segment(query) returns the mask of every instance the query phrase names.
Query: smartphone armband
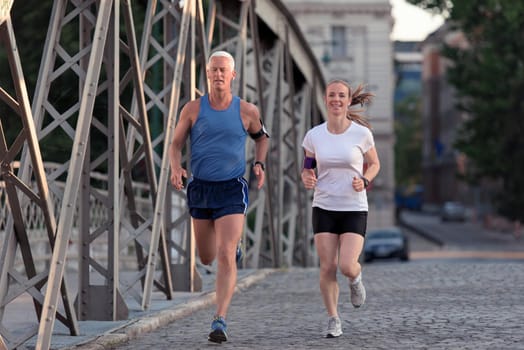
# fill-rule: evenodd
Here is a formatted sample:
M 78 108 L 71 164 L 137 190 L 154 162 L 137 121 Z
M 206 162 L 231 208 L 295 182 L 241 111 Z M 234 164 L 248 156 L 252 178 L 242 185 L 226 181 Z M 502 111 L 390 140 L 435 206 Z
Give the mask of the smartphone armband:
M 316 160 L 315 158 L 306 156 L 304 159 L 303 166 L 304 169 L 315 169 L 317 164 L 316 165 Z

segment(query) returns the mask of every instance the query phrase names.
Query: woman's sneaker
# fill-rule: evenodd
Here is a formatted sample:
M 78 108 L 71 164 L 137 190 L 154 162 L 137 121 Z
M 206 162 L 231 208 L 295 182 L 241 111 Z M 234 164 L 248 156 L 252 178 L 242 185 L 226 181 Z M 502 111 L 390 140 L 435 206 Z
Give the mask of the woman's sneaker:
M 358 308 L 364 304 L 366 299 L 366 291 L 364 286 L 362 282 L 362 277 L 360 273 L 359 275 L 355 280 L 354 282 L 350 282 L 350 292 L 351 296 L 350 297 L 352 305 L 356 308 Z
M 328 324 L 326 338 L 332 338 L 339 337 L 342 333 L 341 322 L 339 317 L 330 317 L 328 321 Z
M 209 341 L 217 343 L 221 343 L 227 341 L 227 332 L 226 334 L 227 326 L 225 320 L 222 316 L 215 316 L 215 317 L 212 322 L 211 327 L 211 332 L 208 337 Z

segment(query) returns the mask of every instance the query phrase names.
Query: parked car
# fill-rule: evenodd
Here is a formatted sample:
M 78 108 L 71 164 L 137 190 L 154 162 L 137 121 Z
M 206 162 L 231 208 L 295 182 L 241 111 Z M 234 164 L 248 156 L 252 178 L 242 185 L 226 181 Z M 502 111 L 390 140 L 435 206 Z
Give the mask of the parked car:
M 409 260 L 409 245 L 407 237 L 399 227 L 390 227 L 388 228 L 384 228 L 371 230 L 366 233 L 363 253 L 365 262 L 369 262 L 375 259 L 380 259 L 397 258 L 403 261 Z
M 441 210 L 440 216 L 442 221 L 466 221 L 466 210 L 465 206 L 461 203 L 456 201 L 447 201 L 442 205 Z

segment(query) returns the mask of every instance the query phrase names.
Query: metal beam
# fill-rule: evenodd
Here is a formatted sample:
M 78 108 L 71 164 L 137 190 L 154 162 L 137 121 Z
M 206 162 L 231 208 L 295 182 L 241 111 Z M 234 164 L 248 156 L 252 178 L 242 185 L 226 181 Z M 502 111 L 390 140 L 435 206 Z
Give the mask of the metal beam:
M 33 103 L 34 144 L 56 136 L 70 138 L 72 145 L 71 159 L 48 169 L 47 176 L 42 167 L 38 169 L 37 184 L 31 183 L 31 163 L 42 154 L 31 142 L 20 136 L 10 147 L 3 141 L 2 156 L 10 160 L 2 169 L 2 180 L 9 179 L 5 191 L 12 214 L 11 229 L 2 250 L 2 274 L 0 278 L 0 314 L 12 295 L 6 292 L 14 280 L 33 296 L 39 322 L 37 349 L 49 347 L 55 316 L 70 327 L 72 334 L 77 332 L 75 309 L 71 307 L 64 316 L 55 309 L 60 292 L 66 305 L 72 300 L 66 293 L 64 277 L 70 239 L 82 246 L 79 280 L 80 291 L 76 307 L 82 319 L 118 319 L 126 317 L 127 307 L 121 294 L 132 296 L 147 310 L 155 288 L 171 299 L 173 290 L 199 291 L 198 263 L 184 193 L 173 191 L 169 185 L 169 146 L 181 105 L 206 93 L 205 65 L 210 51 L 220 49 L 230 51 L 235 57 L 240 79 L 235 80 L 234 93 L 256 104 L 272 137 L 267 166 L 267 183 L 262 191 L 251 189 L 244 238 L 246 257 L 241 267 L 253 268 L 316 264 L 309 226 L 309 196 L 302 187 L 299 178 L 302 154 L 300 141 L 313 120 L 320 121 L 325 113 L 322 103 L 323 77 L 311 51 L 283 4 L 279 0 L 257 1 L 210 0 L 205 12 L 202 0 L 186 0 L 183 8 L 169 0 L 148 0 L 139 50 L 130 0 L 54 0 L 52 12 Z M 34 252 L 30 244 L 25 243 L 24 206 L 36 204 L 45 208 L 52 253 L 49 272 L 41 273 L 34 269 Z M 22 254 L 27 276 L 11 273 L 19 243 L 27 247 Z M 66 27 L 68 32 L 78 31 L 80 45 L 75 52 L 63 41 L 62 32 Z M 68 101 L 58 106 L 55 86 L 70 89 L 66 94 Z M 11 165 L 19 149 L 23 149 L 18 180 Z M 44 204 L 36 190 L 47 183 L 49 195 Z M 253 142 L 248 142 L 246 149 L 249 164 L 253 156 Z M 12 108 L 18 109 L 17 100 L 5 97 L 4 102 Z M 102 286 L 92 282 L 92 270 L 102 278 Z M 190 173 L 188 147 L 182 161 Z M 60 209 L 57 221 L 52 210 L 54 199 Z M 46 295 L 37 293 L 47 280 Z M 10 347 L 11 334 L 1 335 Z M 96 147 L 92 142 L 104 140 L 104 147 Z M 156 263 L 161 264 L 159 277 Z M 251 182 L 250 171 L 245 176 Z
M 149 308 L 152 292 L 152 282 L 157 258 L 156 253 L 158 248 L 161 230 L 164 224 L 163 215 L 165 208 L 165 198 L 169 181 L 169 141 L 173 136 L 175 125 L 175 121 L 172 117 L 167 119 L 164 148 L 159 182 L 158 195 L 158 199 L 155 204 L 155 209 L 153 215 L 153 224 L 151 244 L 149 251 L 148 260 L 142 305 L 143 310 Z M 180 33 L 174 73 L 169 106 L 169 116 L 176 116 L 180 97 L 180 89 L 182 76 L 182 72 L 185 62 L 188 35 L 191 22 L 195 17 L 196 6 L 194 1 L 185 1 L 184 4 L 180 29 Z
M 83 171 L 94 107 L 106 41 L 108 35 L 110 19 L 114 4 L 113 0 L 100 0 L 98 14 L 96 18 L 96 22 L 86 75 L 82 90 L 82 95 L 78 112 L 78 118 L 69 167 L 60 213 L 56 237 L 56 244 L 51 258 L 49 280 L 44 302 L 44 306 L 37 339 L 36 350 L 48 349 L 50 345 L 56 312 L 58 286 L 61 284 L 64 274 L 67 246 L 73 227 L 73 220 L 75 213 L 76 203 Z
M 6 47 L 12 79 L 16 97 L 11 97 L 7 91 L 0 87 L 0 98 L 21 118 L 22 129 L 13 143 L 9 146 L 1 123 L 0 128 L 1 141 L 0 146 L 1 177 L 4 182 L 10 214 L 6 227 L 6 243 L 2 250 L 1 261 L 3 261 L 0 278 L 0 320 L 3 320 L 5 308 L 10 300 L 13 300 L 31 288 L 36 313 L 39 319 L 45 313 L 42 290 L 46 281 L 48 271 L 40 275 L 45 278 L 35 278 L 38 274 L 31 248 L 31 242 L 25 222 L 28 205 L 31 201 L 37 205 L 44 220 L 50 247 L 54 247 L 56 223 L 40 150 L 29 102 L 21 63 L 10 18 L 6 18 L 0 26 L 0 43 Z M 58 309 L 58 317 L 69 329 L 72 335 L 78 335 L 78 325 L 65 280 L 56 285 L 57 297 L 60 292 L 65 313 L 63 316 Z M 25 173 L 20 169 L 17 177 L 14 167 L 15 158 L 22 150 L 23 146 L 27 147 L 28 163 L 31 167 L 33 174 Z M 11 333 L 2 335 L 7 339 L 9 348 L 14 348 L 20 345 L 28 338 L 37 334 L 31 330 L 16 338 Z M 19 248 L 24 262 L 26 277 L 22 277 L 14 268 L 14 261 L 17 248 Z M 19 293 L 14 290 L 17 283 L 26 287 L 18 289 Z M 0 329 L 8 329 L 2 326 Z

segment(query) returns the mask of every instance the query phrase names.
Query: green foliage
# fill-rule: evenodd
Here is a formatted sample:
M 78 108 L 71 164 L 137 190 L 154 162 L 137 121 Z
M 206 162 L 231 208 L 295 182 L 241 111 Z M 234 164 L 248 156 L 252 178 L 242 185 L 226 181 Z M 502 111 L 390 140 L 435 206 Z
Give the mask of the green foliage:
M 22 1 L 15 1 L 10 13 L 19 55 L 24 69 L 24 76 L 30 99 L 34 91 L 44 43 L 47 29 L 52 2 L 50 1 L 26 0 Z M 2 122 L 6 136 L 6 141 L 10 144 L 21 130 L 22 126 L 21 120 L 15 112 L 2 103 L 0 103 L 0 114 L 2 118 Z M 7 51 L 5 47 L 0 46 L 0 86 L 15 98 L 16 96 L 13 86 L 13 81 L 7 56 Z
M 10 14 L 14 30 L 20 57 L 24 70 L 25 79 L 29 92 L 29 96 L 32 96 L 35 87 L 48 25 L 52 5 L 52 1 L 27 0 L 21 1 L 14 1 Z M 6 53 L 2 51 L 0 54 L 0 80 L 0 84 L 9 83 L 11 82 L 6 82 L 6 78 L 11 77 L 7 62 Z
M 15 1 L 10 13 L 29 98 L 31 104 L 34 96 L 52 10 L 53 1 L 29 0 L 19 0 Z M 79 77 L 72 71 L 66 71 L 54 79 L 47 98 L 56 110 L 63 114 L 79 101 Z M 63 163 L 69 159 L 73 140 L 60 127 L 56 129 L 39 140 L 44 161 Z M 62 48 L 72 56 L 78 51 L 79 41 L 79 26 L 78 19 L 72 19 L 61 28 L 59 41 Z M 22 130 L 19 116 L 6 106 L 0 103 L 0 113 L 7 143 L 11 144 Z M 14 96 L 13 82 L 6 50 L 0 46 L 0 86 Z M 137 40 L 141 39 L 142 29 L 147 1 L 133 1 L 133 11 Z M 92 148 L 92 157 L 96 157 L 108 147 L 106 138 L 93 127 L 91 136 Z M 97 99 L 93 114 L 102 121 L 106 117 L 108 105 L 105 95 Z M 120 64 L 121 73 L 129 68 L 129 60 L 121 59 Z M 128 89 L 122 93 L 121 99 L 129 104 L 131 93 Z M 42 128 L 57 121 L 47 115 L 43 121 Z M 73 129 L 76 123 L 75 116 L 71 116 L 68 121 Z M 58 57 L 55 62 L 55 69 L 64 62 Z M 100 75 L 104 76 L 105 72 L 103 69 Z M 121 27 L 124 33 L 124 26 L 122 22 Z
M 416 184 L 420 184 L 422 180 L 422 173 L 421 169 L 422 159 L 422 146 L 421 101 L 420 96 L 416 94 L 412 94 L 396 104 L 395 109 L 395 135 L 396 139 L 394 151 L 395 153 L 395 175 L 397 186 L 402 187 L 408 187 Z
M 496 199 L 499 212 L 511 219 L 524 220 L 524 159 L 524 68 L 524 1 L 478 0 L 454 0 L 449 18 L 453 28 L 461 30 L 468 42 L 468 48 L 445 47 L 443 53 L 452 63 L 448 71 L 448 79 L 455 89 L 460 102 L 458 107 L 467 112 L 469 117 L 460 130 L 456 147 L 466 154 L 473 166 L 468 168 L 468 177 L 472 182 L 484 177 L 501 182 L 503 191 Z M 412 3 L 420 5 L 425 8 L 438 8 L 445 1 L 431 0 L 408 0 Z
M 437 13 L 445 15 L 448 15 L 452 8 L 453 4 L 451 0 L 407 0 L 407 2 L 416 5 L 433 13 Z

